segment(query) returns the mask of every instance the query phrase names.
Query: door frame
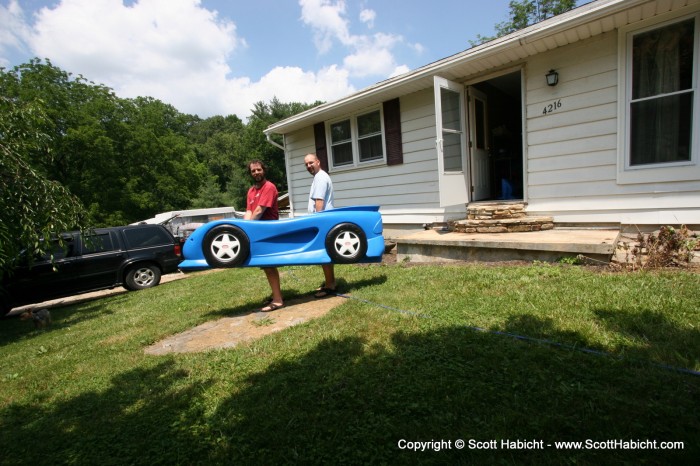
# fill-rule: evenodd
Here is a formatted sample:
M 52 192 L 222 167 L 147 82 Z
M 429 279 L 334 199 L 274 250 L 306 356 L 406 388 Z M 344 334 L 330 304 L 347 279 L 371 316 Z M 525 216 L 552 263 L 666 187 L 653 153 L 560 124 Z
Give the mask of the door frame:
M 469 80 L 464 82 L 465 89 L 484 83 L 488 84 L 509 77 L 518 81 L 517 86 L 512 82 L 501 88 L 510 90 L 509 94 L 513 100 L 519 106 L 518 111 L 519 128 L 515 128 L 520 134 L 514 133 L 513 142 L 519 146 L 519 159 L 517 163 L 518 189 L 514 186 L 512 192 L 516 195 L 511 199 L 527 201 L 528 172 L 527 167 L 528 163 L 527 148 L 527 118 L 525 68 L 522 64 L 482 76 L 477 79 Z M 493 115 L 488 115 L 490 132 L 499 125 L 499 121 L 494 121 Z M 490 92 L 483 89 L 477 89 L 486 94 L 492 106 L 497 104 L 491 101 L 493 97 Z M 471 151 L 468 158 L 468 170 L 472 171 Z M 495 170 L 494 164 L 496 155 L 492 154 L 491 161 L 492 165 L 491 171 Z M 471 190 L 471 178 L 469 178 L 470 188 L 470 202 L 475 202 Z M 494 194 L 484 201 L 498 200 Z M 491 186 L 492 193 L 499 190 L 498 186 Z M 471 136 L 471 121 L 467 130 Z M 489 139 L 488 146 L 494 143 Z M 493 135 L 487 135 L 488 139 Z
M 490 131 L 488 104 L 488 95 L 484 92 L 479 90 L 473 86 L 466 86 L 467 94 L 467 109 L 468 113 L 467 124 L 468 146 L 468 158 L 469 170 L 471 174 L 469 181 L 470 201 L 476 201 L 489 199 L 492 197 L 491 174 L 492 167 L 491 165 L 490 140 L 489 135 Z M 476 104 L 477 100 L 483 102 L 483 121 L 479 121 L 479 117 L 476 111 Z M 482 132 L 483 143 L 484 147 L 479 147 L 479 138 L 477 134 L 479 124 L 483 125 Z M 483 174 L 482 163 L 486 163 L 486 174 Z M 485 160 L 477 160 L 482 157 Z

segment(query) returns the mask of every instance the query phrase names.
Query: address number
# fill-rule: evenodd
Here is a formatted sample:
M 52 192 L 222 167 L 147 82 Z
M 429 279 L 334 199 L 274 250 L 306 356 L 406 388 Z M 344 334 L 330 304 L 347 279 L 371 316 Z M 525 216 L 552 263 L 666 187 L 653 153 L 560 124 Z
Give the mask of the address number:
M 545 106 L 542 113 L 544 115 L 554 112 L 556 110 L 560 109 L 562 106 L 561 100 L 559 99 Z

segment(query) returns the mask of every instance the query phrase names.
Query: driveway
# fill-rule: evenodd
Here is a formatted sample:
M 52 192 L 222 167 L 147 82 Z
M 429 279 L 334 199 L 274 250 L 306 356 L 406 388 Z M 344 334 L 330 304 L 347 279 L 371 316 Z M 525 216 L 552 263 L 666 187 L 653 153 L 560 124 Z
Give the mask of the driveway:
M 103 290 L 87 293 L 61 298 L 14 308 L 6 317 L 16 316 L 26 311 L 45 308 L 53 308 L 88 301 L 102 297 L 118 294 L 127 293 L 128 291 L 122 287 L 115 287 L 117 288 Z M 179 272 L 167 274 L 161 277 L 161 284 L 180 279 L 185 278 L 186 274 Z

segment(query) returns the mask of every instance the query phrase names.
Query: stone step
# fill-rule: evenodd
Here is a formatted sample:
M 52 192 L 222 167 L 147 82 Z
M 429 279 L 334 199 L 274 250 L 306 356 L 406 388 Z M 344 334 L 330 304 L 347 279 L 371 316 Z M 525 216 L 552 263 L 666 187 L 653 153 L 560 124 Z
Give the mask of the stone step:
M 503 219 L 514 218 L 522 218 L 527 215 L 525 211 L 527 203 L 523 202 L 496 202 L 492 203 L 480 203 L 476 204 L 472 203 L 467 205 L 467 220 L 473 220 Z
M 452 222 L 450 226 L 452 231 L 464 233 L 500 233 L 537 231 L 550 230 L 554 228 L 553 218 L 548 216 L 524 216 L 523 217 L 490 219 L 469 219 Z

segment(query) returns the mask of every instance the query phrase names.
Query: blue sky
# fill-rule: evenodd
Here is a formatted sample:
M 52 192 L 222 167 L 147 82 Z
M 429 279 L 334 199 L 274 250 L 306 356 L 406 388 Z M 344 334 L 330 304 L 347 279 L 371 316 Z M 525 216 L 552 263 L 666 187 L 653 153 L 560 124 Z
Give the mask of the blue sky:
M 27 62 L 31 57 L 49 58 L 53 64 L 69 72 L 109 86 L 121 97 L 151 96 L 173 105 L 180 111 L 204 117 L 233 114 L 245 119 L 255 102 L 268 101 L 275 96 L 284 102 L 331 101 L 390 77 L 419 67 L 469 48 L 469 40 L 494 34 L 494 25 L 508 19 L 508 0 L 97 0 L 0 0 L 0 66 L 10 67 Z

